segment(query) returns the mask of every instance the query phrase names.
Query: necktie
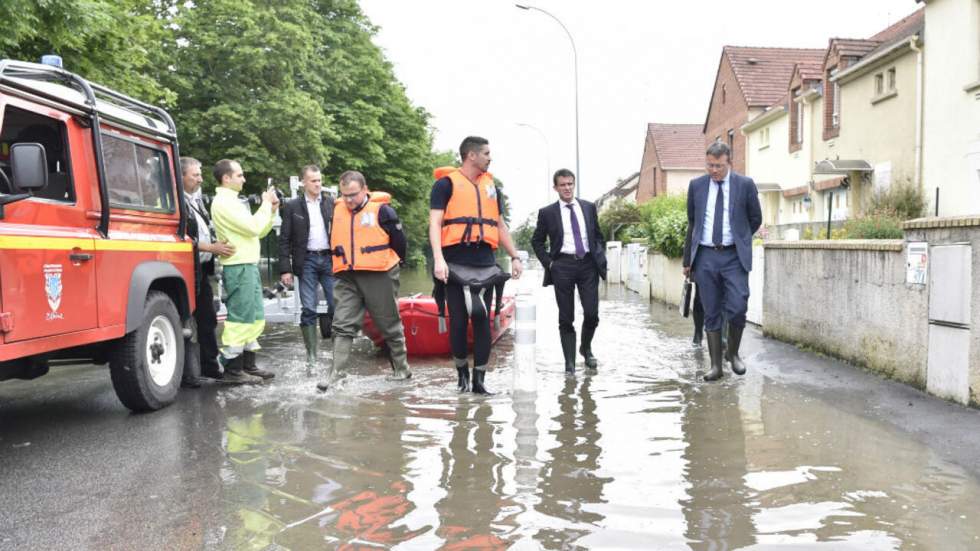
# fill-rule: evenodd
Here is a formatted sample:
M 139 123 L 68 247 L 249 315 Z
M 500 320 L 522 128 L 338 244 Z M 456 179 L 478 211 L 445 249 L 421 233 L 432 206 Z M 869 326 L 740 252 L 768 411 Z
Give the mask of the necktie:
M 715 246 L 722 246 L 723 242 L 723 227 L 724 205 L 724 200 L 723 182 L 714 182 L 718 185 L 713 220 L 713 230 L 712 241 Z
M 565 205 L 569 210 L 570 215 L 573 239 L 575 243 L 575 254 L 576 258 L 581 259 L 585 256 L 585 250 L 582 239 L 580 226 L 572 204 Z

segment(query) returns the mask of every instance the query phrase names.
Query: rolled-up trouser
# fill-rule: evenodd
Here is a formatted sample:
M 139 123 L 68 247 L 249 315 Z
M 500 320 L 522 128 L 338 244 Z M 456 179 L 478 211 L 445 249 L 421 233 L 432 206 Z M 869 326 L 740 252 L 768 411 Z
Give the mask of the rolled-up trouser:
M 334 293 L 334 304 L 335 310 L 332 328 L 335 337 L 355 338 L 362 328 L 365 311 L 369 312 L 375 325 L 384 338 L 389 350 L 394 369 L 399 371 L 409 369 L 403 326 L 398 307 L 399 274 L 401 269 L 397 265 L 385 272 L 375 271 L 348 271 L 335 274 Z M 340 373 L 348 366 L 335 364 L 334 369 Z
M 235 358 L 245 350 L 254 351 L 261 349 L 257 340 L 265 328 L 264 309 L 260 273 L 256 264 L 237 264 L 223 267 L 223 281 L 227 296 L 226 302 L 227 316 L 222 334 L 222 347 L 221 354 L 228 359 Z

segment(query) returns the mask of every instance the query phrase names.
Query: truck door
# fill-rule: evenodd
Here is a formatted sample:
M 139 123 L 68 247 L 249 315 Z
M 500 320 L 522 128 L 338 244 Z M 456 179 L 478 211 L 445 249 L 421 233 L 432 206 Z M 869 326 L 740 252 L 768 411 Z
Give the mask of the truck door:
M 10 322 L 4 338 L 7 343 L 95 328 L 97 323 L 96 277 L 94 247 L 96 232 L 93 221 L 87 219 L 85 209 L 89 194 L 79 197 L 76 191 L 93 180 L 81 172 L 72 172 L 73 160 L 82 172 L 89 166 L 82 151 L 71 152 L 69 137 L 85 131 L 70 115 L 11 97 L 2 108 L 0 123 L 0 168 L 8 178 L 0 178 L 0 193 L 18 193 L 8 185 L 10 174 L 8 154 L 10 146 L 19 142 L 39 143 L 45 147 L 48 169 L 48 183 L 46 188 L 35 193 L 33 197 L 7 205 L 0 223 L 0 278 L 2 282 L 2 307 Z

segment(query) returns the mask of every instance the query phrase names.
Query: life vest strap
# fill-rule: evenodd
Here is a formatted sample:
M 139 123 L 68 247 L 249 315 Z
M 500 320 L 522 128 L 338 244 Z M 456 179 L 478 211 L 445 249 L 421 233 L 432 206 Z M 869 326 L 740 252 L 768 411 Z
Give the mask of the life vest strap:
M 391 248 L 390 242 L 389 244 L 386 244 L 370 246 L 361 247 L 360 250 L 361 253 L 364 254 L 386 250 Z
M 483 225 L 494 227 L 498 225 L 497 220 L 477 217 L 457 217 L 443 220 L 443 225 L 464 224 L 467 225 L 461 237 L 461 242 L 468 243 L 478 241 L 483 242 Z M 474 225 L 479 226 L 479 239 L 476 240 L 472 239 Z

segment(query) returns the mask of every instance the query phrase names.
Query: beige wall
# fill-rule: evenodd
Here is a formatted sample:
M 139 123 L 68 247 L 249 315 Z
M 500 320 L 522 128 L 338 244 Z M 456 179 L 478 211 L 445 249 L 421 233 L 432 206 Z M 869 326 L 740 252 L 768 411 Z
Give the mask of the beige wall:
M 677 169 L 671 170 L 666 170 L 667 178 L 667 184 L 666 189 L 668 195 L 683 194 L 687 194 L 688 185 L 691 180 L 704 174 L 705 170 L 689 170 Z
M 841 123 L 839 137 L 826 141 L 820 140 L 814 152 L 815 159 L 862 159 L 874 166 L 891 162 L 891 181 L 914 180 L 914 163 L 917 55 L 909 49 L 899 58 L 865 69 L 862 75 L 841 85 Z M 875 78 L 878 73 L 886 74 L 890 68 L 896 69 L 896 87 L 894 96 L 876 102 Z
M 924 97 L 923 186 L 930 197 L 935 198 L 935 188 L 940 187 L 939 216 L 950 216 L 980 213 L 980 94 L 980 87 L 966 88 L 980 81 L 980 0 L 931 0 L 926 3 L 925 13 L 928 43 L 924 53 L 925 92 Z

